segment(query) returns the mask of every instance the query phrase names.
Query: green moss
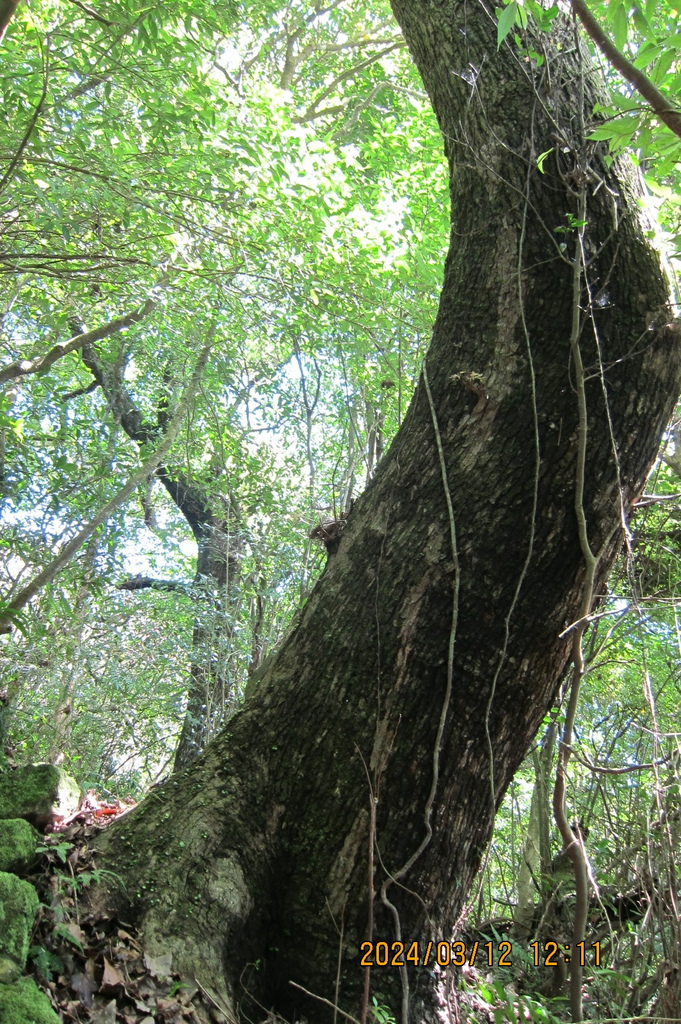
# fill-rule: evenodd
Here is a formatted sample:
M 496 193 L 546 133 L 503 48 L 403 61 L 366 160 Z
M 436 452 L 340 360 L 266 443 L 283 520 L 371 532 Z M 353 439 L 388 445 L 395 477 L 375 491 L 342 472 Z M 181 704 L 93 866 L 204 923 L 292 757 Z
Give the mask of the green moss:
M 35 889 L 27 882 L 18 879 L 14 874 L 0 873 L 0 962 L 5 961 L 4 980 L 11 980 L 12 975 L 11 964 L 13 963 L 22 971 L 25 965 L 29 946 L 30 936 L 39 902 Z
M 59 1018 L 52 1008 L 46 995 L 38 989 L 34 981 L 29 978 L 23 978 L 12 984 L 0 984 L 0 1021 L 4 1024 L 59 1024 Z
M 67 816 L 77 808 L 80 797 L 80 791 L 76 782 L 62 769 L 49 764 L 29 765 L 0 774 L 0 819 L 20 818 L 34 815 L 39 818 L 54 813 Z
M 0 953 L 0 983 L 4 984 L 15 981 L 21 976 L 21 969 L 14 959 L 8 956 L 5 956 Z
M 9 872 L 20 873 L 28 868 L 35 858 L 39 836 L 35 829 L 24 819 L 19 818 L 15 819 L 0 820 L 0 872 Z

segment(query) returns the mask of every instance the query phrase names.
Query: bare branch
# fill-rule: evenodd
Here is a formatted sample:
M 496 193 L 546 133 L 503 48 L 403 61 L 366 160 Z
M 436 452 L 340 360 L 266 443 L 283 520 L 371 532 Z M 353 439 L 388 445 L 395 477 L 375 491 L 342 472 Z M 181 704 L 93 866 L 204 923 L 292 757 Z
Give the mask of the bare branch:
M 381 37 L 350 39 L 342 43 L 327 44 L 321 53 L 324 55 L 341 52 L 350 49 L 362 48 L 365 49 L 369 46 L 376 45 L 385 45 L 390 44 L 396 41 L 396 35 Z M 403 38 L 398 35 L 397 38 Z
M 669 762 L 671 759 L 666 757 L 654 762 L 641 764 L 635 764 L 622 767 L 608 767 L 596 765 L 586 758 L 578 756 L 573 749 L 572 757 L 591 771 L 595 773 L 606 775 L 627 775 L 634 772 L 652 770 Z
M 88 385 L 63 394 L 60 399 L 64 403 L 74 398 L 82 395 L 91 393 L 94 391 L 100 386 L 98 381 L 96 379 Z
M 333 116 L 344 113 L 347 108 L 346 104 L 340 104 L 335 106 L 322 108 L 322 109 L 307 113 L 301 117 L 292 117 L 293 123 L 306 124 L 320 117 L 327 116 Z
M 295 123 L 304 123 L 314 118 L 320 103 L 332 94 L 339 85 L 363 71 L 394 50 L 402 48 L 406 45 L 403 40 L 399 40 L 356 65 L 340 74 L 321 92 L 302 116 L 291 118 Z

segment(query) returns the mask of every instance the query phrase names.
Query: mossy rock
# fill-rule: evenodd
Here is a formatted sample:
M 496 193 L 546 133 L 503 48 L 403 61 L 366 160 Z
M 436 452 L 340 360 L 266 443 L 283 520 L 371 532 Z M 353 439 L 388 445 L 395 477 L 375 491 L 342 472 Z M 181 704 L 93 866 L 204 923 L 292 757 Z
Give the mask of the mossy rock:
M 80 790 L 75 780 L 59 767 L 48 764 L 36 764 L 13 769 L 0 774 L 0 819 L 25 818 L 40 828 L 52 821 L 54 816 L 69 816 L 77 809 L 80 799 Z
M 22 975 L 22 970 L 13 958 L 5 955 L 0 952 L 0 985 L 8 984 L 17 980 Z M 0 1021 L 3 1019 L 0 1016 Z
M 0 872 L 9 872 L 21 874 L 29 868 L 36 858 L 36 849 L 39 838 L 39 834 L 24 818 L 0 820 Z
M 39 904 L 39 899 L 33 886 L 12 874 L 2 872 L 0 876 L 0 982 L 7 983 L 14 981 L 25 967 L 31 932 Z M 0 1014 L 0 1021 L 5 1021 Z
M 60 1024 L 58 1016 L 52 1008 L 46 995 L 38 989 L 33 979 L 24 977 L 12 984 L 0 984 L 0 1021 L 4 1024 Z

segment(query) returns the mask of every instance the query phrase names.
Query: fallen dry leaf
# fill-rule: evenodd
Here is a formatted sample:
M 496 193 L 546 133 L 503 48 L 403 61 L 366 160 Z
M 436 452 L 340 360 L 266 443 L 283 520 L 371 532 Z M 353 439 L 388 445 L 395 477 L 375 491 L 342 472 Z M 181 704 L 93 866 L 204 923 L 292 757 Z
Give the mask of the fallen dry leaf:
M 100 990 L 110 989 L 118 986 L 125 987 L 126 979 L 120 970 L 110 963 L 108 959 L 104 956 L 104 970 Z

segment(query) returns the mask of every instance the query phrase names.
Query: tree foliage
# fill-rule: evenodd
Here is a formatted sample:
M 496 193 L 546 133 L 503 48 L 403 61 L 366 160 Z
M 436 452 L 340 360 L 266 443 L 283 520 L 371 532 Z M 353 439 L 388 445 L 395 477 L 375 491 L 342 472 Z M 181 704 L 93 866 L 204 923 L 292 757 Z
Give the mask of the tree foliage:
M 365 482 L 407 407 L 440 281 L 446 207 L 438 137 L 425 98 L 388 11 L 262 7 L 246 24 L 237 9 L 191 4 L 149 9 L 20 8 L 4 47 L 3 99 L 13 134 L 6 137 L 3 181 L 4 354 L 3 473 L 8 573 L 15 590 L 76 527 L 100 510 L 120 478 L 132 474 L 140 456 L 127 435 L 123 404 L 134 411 L 137 439 L 143 449 L 159 436 L 202 333 L 215 324 L 218 338 L 186 431 L 166 469 L 191 487 L 216 517 L 229 507 L 233 531 L 238 534 L 239 594 L 228 610 L 234 624 L 228 686 L 233 698 L 281 633 L 323 560 L 306 536 L 321 518 L 340 513 Z M 151 477 L 137 501 L 110 518 L 85 571 L 115 603 L 125 569 L 189 584 L 193 546 L 186 520 Z M 210 601 L 197 579 L 184 593 L 205 621 Z M 59 615 L 50 590 L 31 614 L 54 621 Z M 116 379 L 119 394 L 108 401 L 102 380 Z M 186 678 L 175 676 L 175 713 Z M 212 657 L 205 638 L 196 658 Z M 104 336 L 83 344 L 84 331 Z M 175 603 L 166 602 L 173 631 Z M 79 578 L 75 562 L 67 589 Z

